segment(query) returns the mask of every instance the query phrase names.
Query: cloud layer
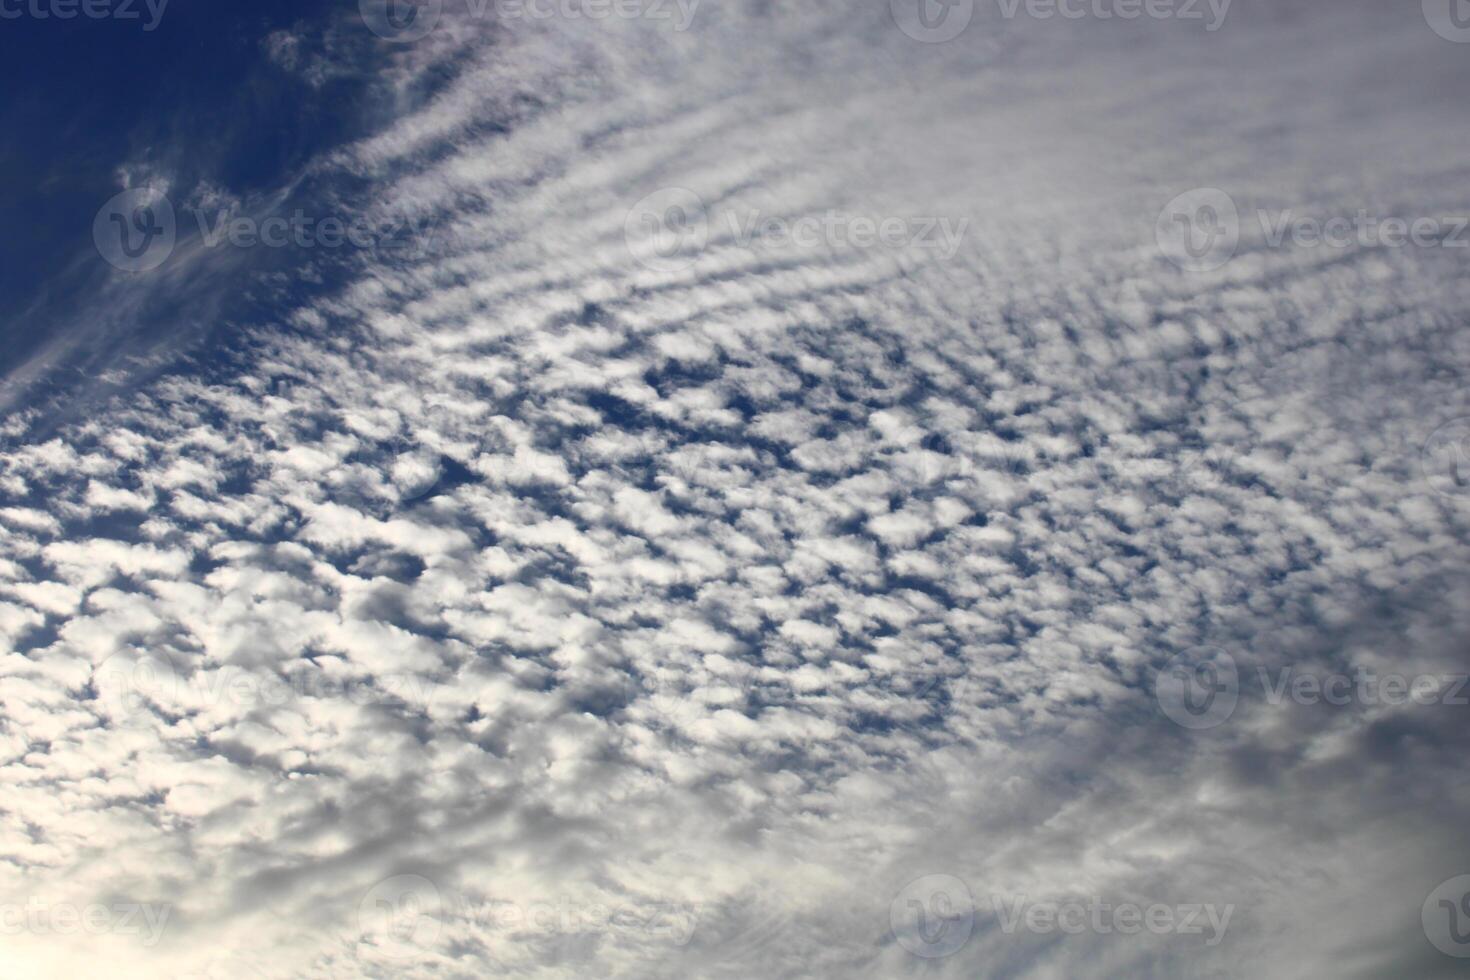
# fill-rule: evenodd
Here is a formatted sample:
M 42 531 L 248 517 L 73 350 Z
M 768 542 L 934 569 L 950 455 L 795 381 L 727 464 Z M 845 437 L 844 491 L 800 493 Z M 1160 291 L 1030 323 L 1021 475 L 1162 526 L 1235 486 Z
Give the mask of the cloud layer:
M 56 976 L 103 955 L 121 977 L 1006 977 L 1451 976 L 1455 965 L 1425 938 L 1420 905 L 1465 855 L 1464 707 L 1354 695 L 1346 705 L 1271 701 L 1278 670 L 1452 676 L 1466 669 L 1467 501 L 1425 448 L 1437 428 L 1467 414 L 1464 253 L 1441 247 L 1273 247 L 1253 222 L 1256 209 L 1410 217 L 1465 212 L 1463 58 L 1411 9 L 1238 2 L 1216 33 L 1185 22 L 1009 19 L 982 5 L 960 38 L 928 45 L 904 35 L 883 5 L 700 4 L 687 31 L 657 19 L 485 18 L 451 8 L 423 41 L 384 48 L 406 107 L 389 126 L 316 164 L 327 178 L 373 186 L 369 216 L 410 215 L 440 233 L 430 254 L 354 256 L 349 282 L 298 303 L 215 357 L 126 389 L 93 418 L 57 425 L 38 410 L 10 417 L 0 455 L 2 900 L 54 910 L 6 938 L 10 976 Z M 1192 187 L 1224 188 L 1246 216 L 1236 257 L 1219 269 L 1189 274 L 1161 256 L 1153 225 L 1167 201 Z M 1197 731 L 1174 724 L 1153 695 L 1160 667 L 1205 648 L 1226 651 L 1240 672 L 1239 706 L 1221 725 Z M 1006 927 L 1018 901 L 1230 909 L 1228 924 L 1203 932 Z M 167 907 L 162 929 L 57 929 L 56 907 Z M 290 69 L 330 72 L 310 39 L 274 38 L 270 50 Z M 899 221 L 893 242 L 869 241 L 859 219 Z

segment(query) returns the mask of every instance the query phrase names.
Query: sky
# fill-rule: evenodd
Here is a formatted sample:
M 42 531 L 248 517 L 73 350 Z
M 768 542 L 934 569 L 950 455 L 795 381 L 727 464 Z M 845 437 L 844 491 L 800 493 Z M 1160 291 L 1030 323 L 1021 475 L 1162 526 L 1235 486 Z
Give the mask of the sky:
M 525 0 L 197 3 L 187 0 L 0 0 L 0 175 L 0 552 L 0 976 L 157 978 L 828 978 L 1010 980 L 1458 977 L 1470 961 L 1470 387 L 1470 6 L 1460 0 Z

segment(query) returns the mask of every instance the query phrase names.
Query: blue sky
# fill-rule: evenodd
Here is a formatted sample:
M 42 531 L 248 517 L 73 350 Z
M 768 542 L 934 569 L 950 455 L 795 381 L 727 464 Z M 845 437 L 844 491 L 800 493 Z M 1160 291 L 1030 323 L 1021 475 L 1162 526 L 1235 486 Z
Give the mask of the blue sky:
M 114 344 L 133 332 L 213 334 L 219 319 L 260 315 L 240 303 L 211 303 L 208 315 L 195 315 L 176 290 L 154 287 L 149 298 L 158 308 L 103 330 L 76 321 L 98 320 L 97 295 L 106 291 L 107 265 L 98 266 L 90 229 L 98 204 L 139 173 L 167 173 L 183 187 L 215 186 L 245 198 L 273 195 L 298 182 L 314 157 L 383 123 L 371 72 L 340 72 L 315 84 L 268 57 L 267 40 L 313 24 L 317 44 L 371 55 L 351 30 L 338 42 L 330 4 L 264 3 L 236 10 L 165 5 L 157 16 L 137 4 L 138 19 L 42 19 L 26 16 L 6 21 L 4 75 L 9 98 L 1 110 L 8 139 L 3 164 L 7 178 L 0 202 L 6 221 L 27 233 L 7 237 L 0 260 L 0 290 L 6 318 L 4 365 L 13 370 L 71 334 L 88 335 L 84 372 L 93 374 L 120 359 Z M 211 285 L 212 298 L 222 301 L 226 287 Z M 295 264 L 299 256 L 256 256 Z

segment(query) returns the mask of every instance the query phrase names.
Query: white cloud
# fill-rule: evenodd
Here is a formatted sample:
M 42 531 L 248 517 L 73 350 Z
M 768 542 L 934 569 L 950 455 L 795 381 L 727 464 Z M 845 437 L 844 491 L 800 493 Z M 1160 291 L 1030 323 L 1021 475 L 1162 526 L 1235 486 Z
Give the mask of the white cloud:
M 57 975 L 104 954 L 120 975 L 437 976 L 449 973 L 629 977 L 1175 976 L 1431 975 L 1415 916 L 1464 826 L 1463 723 L 1450 709 L 1355 705 L 1337 712 L 1274 709 L 1253 697 L 1213 735 L 1172 727 L 1149 698 L 1156 670 L 1180 649 L 1225 644 L 1246 670 L 1288 662 L 1463 671 L 1466 512 L 1419 478 L 1417 450 L 1436 422 L 1470 411 L 1463 394 L 1465 285 L 1442 254 L 1350 251 L 1326 261 L 1250 248 L 1218 276 L 1184 277 L 1151 250 L 1152 218 L 1177 189 L 1213 181 L 1264 201 L 1340 164 L 1343 119 L 1361 119 L 1363 171 L 1314 192 L 1336 208 L 1371 192 L 1370 162 L 1402 201 L 1430 200 L 1437 164 L 1396 152 L 1450 103 L 1399 74 L 1371 92 L 1336 59 L 1298 58 L 1325 14 L 1244 7 L 1218 36 L 1140 22 L 1117 32 L 985 20 L 952 45 L 916 45 L 874 9 L 832 3 L 785 10 L 726 3 L 679 37 L 637 21 L 462 22 L 393 55 L 393 85 L 442 77 L 437 94 L 320 166 L 374 181 L 376 207 L 419 214 L 454 231 L 450 254 L 356 267 L 356 280 L 286 316 L 299 333 L 256 332 L 231 368 L 119 393 L 105 418 L 58 428 L 7 425 L 0 449 L 0 635 L 0 780 L 6 789 L 3 894 L 170 903 L 172 918 L 156 948 L 119 936 L 19 937 L 16 976 Z M 1220 947 L 1108 935 L 1017 937 L 982 915 L 965 947 L 940 961 L 913 957 L 893 936 L 889 904 L 913 878 L 940 872 L 990 895 L 1232 903 L 1239 909 Z M 773 254 L 730 239 L 728 215 L 797 217 L 831 210 L 972 220 L 954 258 L 828 243 Z M 629 208 L 662 186 L 689 187 L 709 210 L 711 241 L 678 270 L 638 266 L 622 239 Z M 1447 61 L 1420 26 L 1349 4 L 1330 20 L 1362 66 Z M 375 926 L 374 886 L 401 875 L 432 883 L 439 912 L 387 935 Z M 1344 393 L 1321 348 L 1360 346 L 1382 332 L 1395 348 Z M 590 926 L 591 907 L 692 910 L 694 930 Z M 507 928 L 484 913 L 505 903 L 551 909 L 548 927 Z M 283 68 L 326 72 L 295 33 L 268 42 Z

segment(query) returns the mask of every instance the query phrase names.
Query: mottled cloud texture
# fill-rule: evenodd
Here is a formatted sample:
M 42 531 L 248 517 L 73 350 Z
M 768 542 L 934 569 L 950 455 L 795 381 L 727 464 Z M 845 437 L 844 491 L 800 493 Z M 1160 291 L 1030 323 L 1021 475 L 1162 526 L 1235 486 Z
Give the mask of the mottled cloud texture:
M 479 16 L 450 0 L 428 37 L 376 46 L 377 70 L 405 95 L 377 134 L 318 161 L 315 178 L 366 183 L 366 215 L 413 215 L 437 247 L 356 256 L 349 277 L 230 342 L 231 354 L 149 375 L 82 415 L 18 409 L 5 421 L 0 466 L 0 876 L 6 976 L 233 977 L 1011 978 L 1450 977 L 1462 966 L 1426 935 L 1432 890 L 1469 870 L 1466 707 L 1446 689 L 1411 700 L 1354 689 L 1340 704 L 1272 687 L 1283 674 L 1453 678 L 1467 671 L 1470 496 L 1432 436 L 1470 413 L 1470 248 L 1271 242 L 1256 213 L 1416 219 L 1469 213 L 1470 49 L 1435 35 L 1415 4 L 1236 1 L 1218 31 L 1181 19 L 1041 19 L 982 2 L 954 40 L 926 44 L 900 30 L 887 4 L 703 2 L 684 31 L 661 19 Z M 1161 252 L 1155 226 L 1166 203 L 1195 187 L 1221 189 L 1239 209 L 1239 245 L 1221 267 L 1188 272 Z M 1161 668 L 1230 663 L 1232 711 L 1180 715 Z M 272 37 L 271 57 L 317 78 L 354 69 L 316 40 Z M 187 275 L 168 266 L 114 287 L 132 296 Z M 891 242 L 870 242 L 857 217 L 888 224 Z M 182 269 L 219 259 L 181 249 Z

